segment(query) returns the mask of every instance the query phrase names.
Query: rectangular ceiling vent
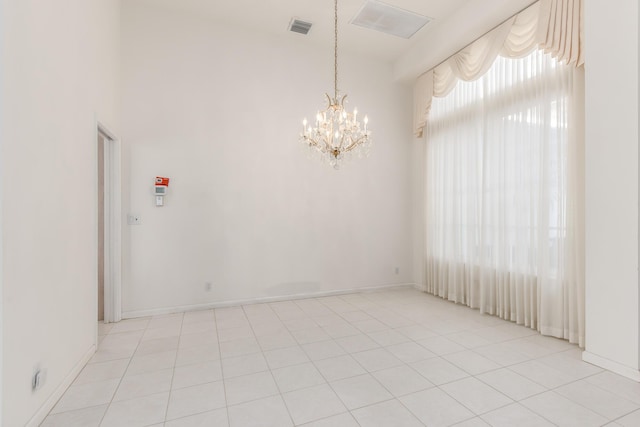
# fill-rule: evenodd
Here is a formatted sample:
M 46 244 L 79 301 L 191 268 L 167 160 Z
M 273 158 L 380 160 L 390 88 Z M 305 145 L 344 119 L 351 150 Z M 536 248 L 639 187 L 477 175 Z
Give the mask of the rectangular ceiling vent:
M 290 31 L 301 34 L 306 35 L 308 34 L 312 26 L 312 23 L 307 22 L 294 18 L 293 18 L 290 23 L 289 28 Z
M 367 0 L 365 4 L 351 22 L 352 24 L 400 37 L 409 39 L 432 19 L 413 12 L 407 11 L 379 1 L 373 0 Z

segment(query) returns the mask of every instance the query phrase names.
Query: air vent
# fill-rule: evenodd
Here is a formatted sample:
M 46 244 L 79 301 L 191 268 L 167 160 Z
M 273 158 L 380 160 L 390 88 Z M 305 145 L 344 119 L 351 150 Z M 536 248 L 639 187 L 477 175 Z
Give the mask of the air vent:
M 290 31 L 305 35 L 307 35 L 312 27 L 312 23 L 307 22 L 294 18 L 293 18 L 290 23 L 289 28 Z
M 432 19 L 430 18 L 386 4 L 382 2 L 374 0 L 368 0 L 356 16 L 352 19 L 351 23 L 355 25 L 408 39 L 410 38 Z

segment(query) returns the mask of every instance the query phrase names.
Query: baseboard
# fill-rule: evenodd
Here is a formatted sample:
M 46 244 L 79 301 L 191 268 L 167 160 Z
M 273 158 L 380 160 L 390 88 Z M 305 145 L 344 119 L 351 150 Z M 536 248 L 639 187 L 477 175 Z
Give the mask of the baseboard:
M 72 383 L 94 354 L 96 350 L 96 346 L 92 344 L 89 349 L 82 357 L 49 397 L 29 421 L 25 426 L 28 427 L 36 427 L 40 425 L 62 396 L 67 389 Z
M 428 291 L 427 290 L 426 285 L 423 285 L 415 283 L 411 285 L 414 286 L 412 287 L 419 291 L 424 292 Z
M 123 319 L 137 318 L 185 312 L 243 305 L 277 302 L 281 301 L 325 297 L 349 294 L 354 293 L 366 293 L 406 288 L 415 288 L 416 285 L 412 283 L 405 283 L 403 284 L 397 284 L 339 290 L 324 291 L 268 297 L 263 297 L 213 302 L 209 303 L 180 306 L 124 312 L 122 314 Z
M 611 360 L 586 351 L 582 353 L 582 357 L 583 361 L 587 362 L 610 371 L 628 378 L 637 382 L 640 382 L 640 371 L 636 369 L 630 367 Z

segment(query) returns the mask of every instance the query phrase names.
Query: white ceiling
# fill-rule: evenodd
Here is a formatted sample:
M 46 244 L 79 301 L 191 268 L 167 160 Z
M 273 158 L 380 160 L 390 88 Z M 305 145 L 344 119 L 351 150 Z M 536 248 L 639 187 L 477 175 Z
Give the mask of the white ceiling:
M 386 3 L 433 19 L 409 40 L 349 24 L 367 0 L 339 0 L 339 43 L 341 52 L 358 52 L 363 55 L 390 62 L 400 63 L 407 62 L 407 56 L 417 52 L 424 57 L 420 62 L 434 65 L 470 42 L 535 0 L 382 0 Z M 263 32 L 301 38 L 311 45 L 333 48 L 333 0 L 126 0 L 138 1 L 174 10 L 208 15 L 215 21 L 240 27 L 245 31 Z M 310 33 L 306 36 L 288 31 L 288 25 L 293 17 L 313 23 Z M 406 72 L 401 71 L 396 73 L 404 79 Z M 420 46 L 434 47 L 425 52 Z

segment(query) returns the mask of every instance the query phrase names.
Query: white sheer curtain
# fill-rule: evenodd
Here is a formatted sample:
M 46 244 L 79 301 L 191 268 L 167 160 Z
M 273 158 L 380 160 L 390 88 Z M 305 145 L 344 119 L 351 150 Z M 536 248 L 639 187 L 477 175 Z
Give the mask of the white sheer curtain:
M 584 305 L 582 207 L 583 200 L 582 155 L 581 69 L 563 64 L 537 50 L 523 59 L 508 59 L 499 57 L 484 76 L 473 82 L 460 81 L 445 98 L 434 98 L 426 130 L 426 285 L 429 292 L 536 329 L 547 335 L 568 339 L 584 345 Z

